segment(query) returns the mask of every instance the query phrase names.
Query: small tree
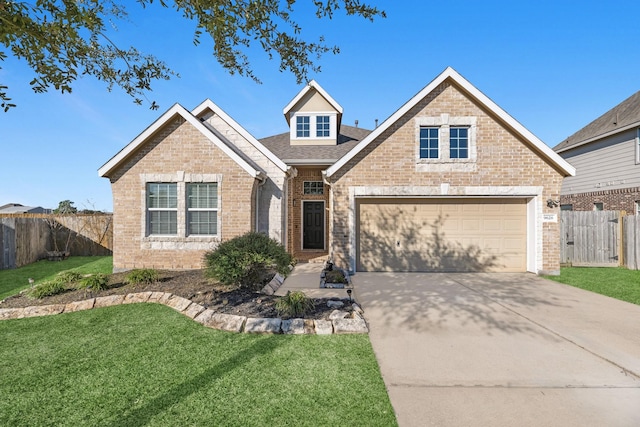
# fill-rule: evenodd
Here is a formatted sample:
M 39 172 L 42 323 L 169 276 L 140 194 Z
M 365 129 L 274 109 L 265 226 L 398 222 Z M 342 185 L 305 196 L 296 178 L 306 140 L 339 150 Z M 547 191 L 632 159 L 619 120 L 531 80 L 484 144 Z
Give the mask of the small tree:
M 58 208 L 54 209 L 53 212 L 55 214 L 70 214 L 77 213 L 77 209 L 74 205 L 74 202 L 69 200 L 64 200 L 60 202 L 59 203 Z

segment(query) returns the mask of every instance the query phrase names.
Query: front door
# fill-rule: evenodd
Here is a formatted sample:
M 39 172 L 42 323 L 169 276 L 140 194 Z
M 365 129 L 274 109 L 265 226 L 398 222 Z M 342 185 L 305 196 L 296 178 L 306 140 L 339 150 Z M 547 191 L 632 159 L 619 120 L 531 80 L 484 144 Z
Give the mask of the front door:
M 324 233 L 325 226 L 324 207 L 324 202 L 320 201 L 303 201 L 303 249 L 324 249 L 324 242 L 325 238 Z

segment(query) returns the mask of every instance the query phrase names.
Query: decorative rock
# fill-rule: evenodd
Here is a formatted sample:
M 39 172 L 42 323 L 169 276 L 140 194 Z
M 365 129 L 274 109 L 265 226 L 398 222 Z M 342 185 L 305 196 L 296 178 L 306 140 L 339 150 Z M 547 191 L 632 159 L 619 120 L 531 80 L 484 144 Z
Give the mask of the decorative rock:
M 368 329 L 365 321 L 361 319 L 358 318 L 354 319 L 338 319 L 333 321 L 334 330 L 336 334 L 361 333 L 368 333 Z
M 266 285 L 265 285 L 261 292 L 269 296 L 274 294 L 275 293 L 272 287 L 268 284 Z
M 168 305 L 168 301 L 173 297 L 173 294 L 169 293 L 163 293 L 163 295 L 159 298 L 158 303 L 165 305 Z
M 211 318 L 215 313 L 215 311 L 211 309 L 206 309 L 196 316 L 193 320 L 201 324 L 205 325 L 209 322 Z
M 280 285 L 282 285 L 285 279 L 283 276 L 278 273 L 277 272 L 272 280 L 274 280 Z
M 241 332 L 244 324 L 247 319 L 246 316 L 240 316 L 221 313 L 215 313 L 208 321 L 205 325 L 206 326 L 217 329 L 232 332 Z
M 317 335 L 329 335 L 333 333 L 333 325 L 331 321 L 323 320 L 316 320 L 314 321 L 315 325 L 315 331 Z
M 52 304 L 54 305 L 33 306 L 24 308 L 23 314 L 25 318 L 30 317 L 42 316 L 59 314 L 64 311 L 65 305 L 63 304 Z
M 307 334 L 314 334 L 316 333 L 314 324 L 314 320 L 310 319 L 304 319 L 304 333 Z
M 166 294 L 163 292 L 151 292 L 151 294 L 147 302 L 155 303 L 159 303 L 161 298 Z
M 0 309 L 0 319 L 4 320 L 5 319 L 16 319 L 23 318 L 24 316 L 24 309 L 22 308 L 8 308 L 4 309 Z
M 177 311 L 181 312 L 187 309 L 191 303 L 192 302 L 188 299 L 174 295 L 172 297 L 167 300 L 166 305 L 176 310 Z
M 249 333 L 279 333 L 280 331 L 282 320 L 279 318 L 247 318 L 244 329 L 244 332 Z
M 330 300 L 328 301 L 327 302 L 327 306 L 330 308 L 340 308 L 344 307 L 344 303 L 342 301 L 336 300 Z
M 124 300 L 125 295 L 109 295 L 111 296 L 99 297 L 95 298 L 94 308 L 105 307 L 122 304 Z
M 205 309 L 206 308 L 201 305 L 196 303 L 192 303 L 188 308 L 189 309 L 185 310 L 183 314 L 192 319 L 195 319 L 195 317 L 205 310 Z
M 305 334 L 305 323 L 304 319 L 297 318 L 293 319 L 282 320 L 281 328 L 284 334 Z
M 138 293 L 133 293 L 126 295 L 125 300 L 124 298 L 123 304 L 140 303 L 147 302 L 151 296 L 152 292 L 142 292 Z
M 81 301 L 76 301 L 68 303 L 65 306 L 64 313 L 88 310 L 93 308 L 95 301 L 94 297 L 93 299 L 89 299 Z
M 335 310 L 329 315 L 329 319 L 332 320 L 342 319 L 346 318 L 349 314 L 350 313 L 343 311 L 339 310 Z
M 354 303 L 353 302 L 352 307 L 354 311 L 355 312 L 360 314 L 364 313 L 364 312 L 360 306 L 356 303 Z

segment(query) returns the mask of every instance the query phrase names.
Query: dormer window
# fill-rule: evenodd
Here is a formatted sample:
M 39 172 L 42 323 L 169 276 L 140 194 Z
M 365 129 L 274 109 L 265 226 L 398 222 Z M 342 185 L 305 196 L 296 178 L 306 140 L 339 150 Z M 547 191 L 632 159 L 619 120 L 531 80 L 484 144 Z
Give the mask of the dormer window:
M 330 137 L 330 116 L 317 116 L 316 121 L 316 137 L 322 138 L 326 137 Z
M 306 138 L 310 137 L 310 116 L 296 116 L 296 138 Z

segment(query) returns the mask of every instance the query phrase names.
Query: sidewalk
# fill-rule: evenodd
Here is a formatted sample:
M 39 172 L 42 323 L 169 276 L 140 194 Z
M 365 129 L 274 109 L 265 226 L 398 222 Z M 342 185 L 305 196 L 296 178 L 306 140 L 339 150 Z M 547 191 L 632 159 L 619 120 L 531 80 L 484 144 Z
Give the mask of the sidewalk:
M 320 288 L 320 275 L 325 263 L 298 263 L 293 270 L 285 280 L 283 284 L 275 293 L 275 295 L 282 296 L 286 295 L 287 291 L 302 291 L 307 297 L 318 298 L 347 298 L 348 296 L 346 289 L 340 289 Z

